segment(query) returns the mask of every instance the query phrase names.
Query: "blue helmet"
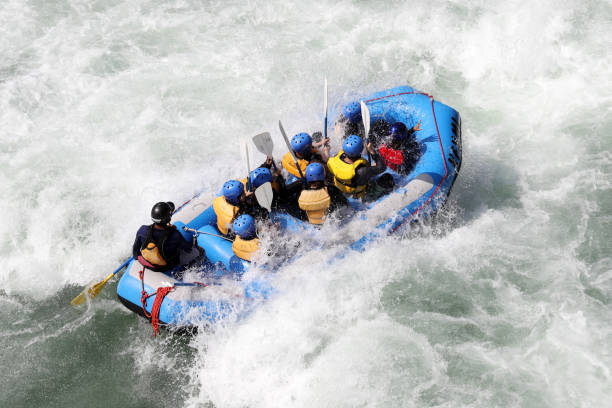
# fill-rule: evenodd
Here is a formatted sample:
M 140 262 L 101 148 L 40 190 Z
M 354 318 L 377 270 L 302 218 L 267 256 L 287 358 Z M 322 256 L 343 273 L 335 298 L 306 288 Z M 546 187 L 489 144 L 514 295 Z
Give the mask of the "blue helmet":
M 222 191 L 223 195 L 227 202 L 234 205 L 238 204 L 240 196 L 244 193 L 244 184 L 237 180 L 230 180 L 223 184 Z
M 311 149 L 312 145 L 312 139 L 310 135 L 306 133 L 302 132 L 297 134 L 293 136 L 290 143 L 293 150 L 297 153 L 301 155 L 307 153 Z
M 325 178 L 325 171 L 323 165 L 320 163 L 316 162 L 314 163 L 310 163 L 306 168 L 305 173 L 305 177 L 308 182 L 323 181 Z
M 400 122 L 396 122 L 391 125 L 390 129 L 390 133 L 391 137 L 395 140 L 402 141 L 406 139 L 408 135 L 408 130 L 405 124 Z
M 271 173 L 269 169 L 264 167 L 259 167 L 251 172 L 249 178 L 252 188 L 255 189 L 267 182 L 272 182 L 272 177 Z
M 352 102 L 344 106 L 342 113 L 349 121 L 353 123 L 357 123 L 361 122 L 362 118 L 361 117 L 361 108 L 360 103 L 356 102 Z
M 351 135 L 346 138 L 343 144 L 343 150 L 345 154 L 351 158 L 356 158 L 360 156 L 364 146 L 362 139 L 356 135 Z
M 250 239 L 256 236 L 256 230 L 255 221 L 252 216 L 247 214 L 243 214 L 237 218 L 233 223 L 233 230 L 236 235 L 243 239 Z

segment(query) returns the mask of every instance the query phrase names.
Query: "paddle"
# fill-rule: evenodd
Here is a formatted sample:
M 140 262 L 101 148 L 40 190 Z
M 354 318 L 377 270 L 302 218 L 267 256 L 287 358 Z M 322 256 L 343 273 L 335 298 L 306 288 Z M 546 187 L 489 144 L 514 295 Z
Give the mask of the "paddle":
M 85 289 L 70 302 L 73 306 L 79 305 L 83 303 L 87 298 L 92 299 L 99 294 L 102 289 L 111 278 L 126 266 L 133 260 L 133 257 L 130 257 L 112 273 L 109 275 L 102 281 L 92 286 L 88 285 Z
M 278 170 L 273 158 L 273 154 L 274 144 L 269 132 L 265 132 L 256 135 L 251 139 L 258 150 L 260 152 L 268 157 L 272 158 L 272 164 L 275 170 Z
M 260 206 L 271 212 L 271 209 L 273 197 L 273 193 L 272 186 L 270 182 L 266 182 L 258 187 L 255 191 L 255 196 Z
M 247 142 L 244 138 L 241 143 L 242 147 L 241 151 L 243 154 L 243 158 L 247 159 L 246 160 L 247 168 L 247 181 L 246 185 L 247 187 L 247 191 L 251 191 L 250 174 L 250 166 L 249 151 Z
M 324 139 L 328 139 L 327 134 L 328 114 L 328 86 L 327 79 L 325 76 L 324 85 Z
M 279 128 L 287 147 L 295 163 L 300 176 L 303 183 L 306 184 L 306 181 L 303 174 L 298 161 L 292 148 L 288 138 L 280 120 L 279 121 Z
M 366 105 L 363 101 L 360 101 L 362 120 L 364 126 L 365 138 L 366 146 L 369 142 L 370 120 L 370 113 Z M 368 151 L 368 161 L 371 166 L 371 156 L 369 150 Z

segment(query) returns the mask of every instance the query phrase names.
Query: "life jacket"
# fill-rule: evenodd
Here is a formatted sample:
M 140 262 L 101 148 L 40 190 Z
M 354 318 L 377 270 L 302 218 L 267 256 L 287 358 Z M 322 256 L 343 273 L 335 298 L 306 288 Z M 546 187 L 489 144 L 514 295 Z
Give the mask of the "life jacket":
M 223 196 L 218 196 L 213 201 L 213 209 L 217 217 L 217 226 L 219 230 L 222 234 L 227 235 L 230 227 L 235 217 L 239 210 L 238 206 L 233 205 L 227 202 Z
M 305 174 L 306 168 L 310 162 L 303 159 L 297 159 L 301 170 L 301 176 L 290 152 L 287 152 L 282 159 L 282 166 L 291 174 L 298 178 L 302 178 Z
M 244 240 L 237 235 L 232 245 L 232 249 L 235 255 L 244 260 L 250 261 L 253 254 L 255 252 L 259 249 L 259 239 L 255 238 L 248 240 Z
M 140 250 L 142 258 L 152 265 L 156 269 L 164 269 L 171 263 L 165 255 L 163 247 L 168 237 L 172 233 L 172 228 L 168 228 L 164 230 L 161 239 L 156 240 L 153 236 L 154 223 L 148 227 L 145 239 L 141 246 Z
M 331 200 L 326 187 L 315 190 L 302 190 L 302 191 L 298 200 L 299 207 L 306 212 L 310 223 L 315 224 L 323 224 L 326 216 L 326 212 L 330 205 Z
M 387 145 L 383 145 L 378 149 L 387 166 L 389 166 L 392 170 L 396 171 L 403 165 L 404 161 L 404 156 L 402 150 L 398 150 L 385 146 Z
M 356 175 L 356 171 L 358 167 L 369 164 L 366 160 L 361 157 L 352 163 L 351 164 L 344 162 L 341 158 L 344 153 L 342 149 L 336 156 L 329 159 L 327 163 L 328 168 L 334 176 L 334 183 L 342 192 L 353 195 L 357 197 L 360 197 L 364 195 L 367 187 L 367 185 L 355 185 L 352 181 Z

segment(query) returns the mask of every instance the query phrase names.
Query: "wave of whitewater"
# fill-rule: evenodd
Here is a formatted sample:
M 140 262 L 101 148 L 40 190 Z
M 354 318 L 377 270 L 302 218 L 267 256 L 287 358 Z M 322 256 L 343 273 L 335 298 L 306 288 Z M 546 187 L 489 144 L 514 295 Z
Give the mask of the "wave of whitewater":
M 0 406 L 19 406 L 358 407 L 529 407 L 603 407 L 612 400 L 612 136 L 611 4 L 607 1 L 356 1 L 284 2 L 280 1 L 102 0 L 4 1 L 0 11 L 0 352 Z M 406 84 L 428 92 L 462 113 L 465 161 L 445 212 L 404 239 L 390 238 L 331 266 L 324 261 L 330 251 L 314 252 L 278 273 L 279 294 L 245 321 L 223 325 L 192 340 L 153 336 L 147 323 L 119 305 L 112 284 L 85 310 L 72 310 L 67 304 L 88 281 L 103 279 L 127 256 L 137 227 L 147 222 L 151 204 L 160 200 L 185 201 L 200 190 L 211 195 L 228 178 L 244 172 L 237 146 L 240 138 L 268 130 L 275 134 L 277 157 L 284 153 L 275 122 L 281 118 L 289 132 L 321 130 L 323 77 L 330 81 L 330 100 L 335 109 L 360 94 Z

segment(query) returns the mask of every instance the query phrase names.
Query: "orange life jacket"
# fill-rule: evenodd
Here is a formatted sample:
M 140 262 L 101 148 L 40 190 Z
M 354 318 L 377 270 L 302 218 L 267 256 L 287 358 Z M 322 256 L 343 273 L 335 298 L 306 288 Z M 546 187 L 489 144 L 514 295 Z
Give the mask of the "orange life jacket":
M 232 248 L 235 255 L 244 260 L 250 261 L 253 255 L 259 248 L 259 239 L 255 238 L 248 240 L 244 240 L 237 235 L 232 245 Z
M 326 217 L 326 212 L 330 205 L 331 200 L 326 187 L 315 190 L 302 190 L 302 191 L 298 200 L 299 207 L 306 212 L 310 223 L 315 224 L 323 224 Z
M 217 226 L 219 230 L 222 234 L 227 235 L 236 215 L 239 210 L 239 208 L 227 202 L 223 196 L 219 196 L 214 199 L 213 204 L 213 209 L 217 217 Z

